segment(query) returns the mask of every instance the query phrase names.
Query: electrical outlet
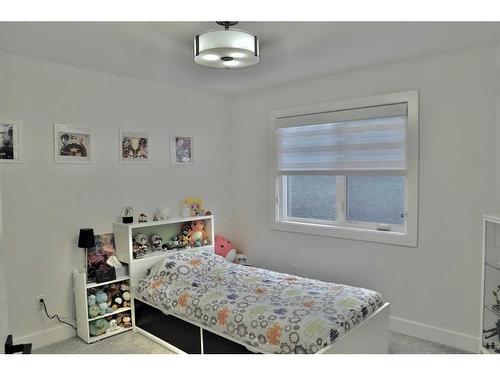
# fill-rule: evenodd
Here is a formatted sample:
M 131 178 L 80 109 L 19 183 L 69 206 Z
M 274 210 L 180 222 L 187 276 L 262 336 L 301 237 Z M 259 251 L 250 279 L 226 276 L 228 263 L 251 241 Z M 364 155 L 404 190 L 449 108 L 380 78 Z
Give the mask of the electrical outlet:
M 46 296 L 44 295 L 38 295 L 36 298 L 36 304 L 37 310 L 42 310 L 43 308 L 43 306 L 42 303 L 39 301 L 43 299 L 45 302 L 46 300 Z

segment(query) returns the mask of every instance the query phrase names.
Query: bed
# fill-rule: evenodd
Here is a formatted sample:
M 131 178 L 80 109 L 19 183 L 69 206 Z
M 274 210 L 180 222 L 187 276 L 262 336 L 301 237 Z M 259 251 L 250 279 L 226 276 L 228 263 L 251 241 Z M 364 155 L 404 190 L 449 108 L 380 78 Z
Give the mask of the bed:
M 325 353 L 386 353 L 388 344 L 389 304 L 384 302 L 380 293 L 366 289 L 314 280 L 268 270 L 229 263 L 223 258 L 210 252 L 200 251 L 175 251 L 150 267 L 135 284 L 133 293 L 136 306 L 145 305 L 149 310 L 160 311 L 159 320 L 162 315 L 171 318 L 170 324 L 177 324 L 178 337 L 167 336 L 174 330 L 168 328 L 166 340 L 161 337 L 162 323 L 154 325 L 161 330 L 149 329 L 136 320 L 138 331 L 154 338 L 172 348 L 178 348 L 177 342 L 194 340 L 199 335 L 201 349 L 187 352 L 202 353 L 211 352 L 208 343 L 220 348 L 227 347 L 227 352 L 233 352 L 229 344 L 233 343 L 251 353 L 300 353 L 304 354 Z

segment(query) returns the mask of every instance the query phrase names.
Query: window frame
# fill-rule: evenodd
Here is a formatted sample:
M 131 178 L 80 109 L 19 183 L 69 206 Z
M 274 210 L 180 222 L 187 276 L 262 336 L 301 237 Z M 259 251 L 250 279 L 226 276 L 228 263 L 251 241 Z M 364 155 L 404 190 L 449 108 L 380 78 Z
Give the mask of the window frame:
M 418 141 L 419 125 L 418 90 L 408 91 L 320 104 L 280 110 L 271 113 L 272 150 L 271 177 L 273 182 L 271 195 L 272 199 L 271 229 L 276 230 L 365 241 L 383 243 L 413 247 L 417 247 L 418 229 L 418 191 L 419 145 Z M 403 225 L 390 225 L 391 231 L 377 230 L 377 223 L 347 221 L 347 176 L 337 176 L 336 186 L 337 194 L 335 221 L 287 217 L 286 186 L 283 182 L 286 177 L 278 174 L 277 167 L 277 152 L 278 148 L 277 137 L 277 119 L 287 117 L 325 112 L 391 104 L 406 103 L 408 115 L 407 132 L 407 163 L 405 197 L 405 221 Z M 327 173 L 306 173 L 306 175 L 329 174 Z M 370 175 L 370 173 L 360 172 L 359 175 Z

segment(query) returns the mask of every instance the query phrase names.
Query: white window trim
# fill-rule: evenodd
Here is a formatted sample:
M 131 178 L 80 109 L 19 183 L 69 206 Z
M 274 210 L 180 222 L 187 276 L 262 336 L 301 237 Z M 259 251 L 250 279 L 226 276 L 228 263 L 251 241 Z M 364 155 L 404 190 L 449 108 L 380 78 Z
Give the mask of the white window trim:
M 273 181 L 271 189 L 271 229 L 275 230 L 349 239 L 398 245 L 413 247 L 417 247 L 418 229 L 418 187 L 419 165 L 419 119 L 418 90 L 333 102 L 287 109 L 272 112 L 270 117 L 272 146 L 271 181 Z M 370 223 L 349 223 L 348 227 L 344 221 L 345 213 L 341 213 L 342 222 L 324 222 L 320 220 L 311 220 L 303 221 L 297 218 L 287 219 L 285 213 L 279 211 L 287 206 L 284 204 L 280 205 L 280 196 L 286 197 L 286 194 L 281 194 L 282 186 L 280 177 L 277 170 L 277 130 L 276 122 L 278 118 L 331 111 L 407 102 L 408 120 L 407 134 L 408 138 L 407 147 L 408 156 L 407 161 L 406 186 L 406 218 L 404 226 L 406 230 L 402 233 L 395 231 L 380 231 L 376 229 L 376 224 Z

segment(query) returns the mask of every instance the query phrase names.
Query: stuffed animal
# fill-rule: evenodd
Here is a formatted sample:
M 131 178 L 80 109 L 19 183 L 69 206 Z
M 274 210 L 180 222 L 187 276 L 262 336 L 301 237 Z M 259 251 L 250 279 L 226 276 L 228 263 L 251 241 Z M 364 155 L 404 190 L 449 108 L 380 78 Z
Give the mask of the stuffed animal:
M 133 254 L 134 258 L 139 258 L 147 254 L 149 250 L 149 247 L 147 243 L 147 236 L 141 233 L 137 233 L 134 238 L 133 247 Z
M 192 246 L 198 246 L 196 247 L 202 246 L 203 242 L 207 239 L 207 234 L 205 230 L 204 231 L 205 224 L 203 220 L 196 220 L 191 222 L 190 227 L 191 227 L 191 231 L 189 237 L 189 244 Z
M 118 328 L 118 323 L 116 319 L 111 319 L 109 322 L 109 328 L 106 330 L 110 332 L 113 331 L 117 330 L 119 327 Z
M 109 326 L 109 324 L 107 320 L 103 318 L 95 320 L 89 322 L 89 330 L 90 336 L 97 336 L 105 333 Z
M 163 239 L 160 235 L 155 233 L 150 236 L 150 241 L 152 246 L 152 250 L 155 251 L 163 251 Z
M 234 263 L 241 265 L 247 265 L 248 260 L 246 255 L 241 253 L 237 253 L 236 258 L 234 261 Z
M 236 256 L 236 251 L 233 246 L 231 242 L 224 237 L 220 235 L 215 235 L 215 253 L 225 258 L 229 262 L 233 262 Z
M 127 316 L 127 315 L 122 318 L 122 325 L 124 328 L 128 328 L 132 326 L 131 320 L 130 316 Z
M 188 224 L 184 224 L 181 230 L 181 246 L 185 248 L 187 248 L 190 246 L 189 243 L 189 238 L 191 231 L 191 226 Z
M 131 297 L 130 292 L 126 291 L 122 293 L 123 306 L 126 307 L 130 307 L 131 305 L 131 301 L 130 303 Z
M 87 299 L 88 303 L 88 312 L 89 318 L 93 318 L 98 316 L 100 314 L 100 310 L 96 303 L 96 296 L 93 294 L 89 295 L 88 295 Z
M 102 290 L 97 290 L 96 293 L 95 297 L 96 303 L 100 310 L 100 314 L 103 315 L 111 312 L 114 310 L 108 305 L 107 300 L 108 302 L 108 297 L 106 293 Z

